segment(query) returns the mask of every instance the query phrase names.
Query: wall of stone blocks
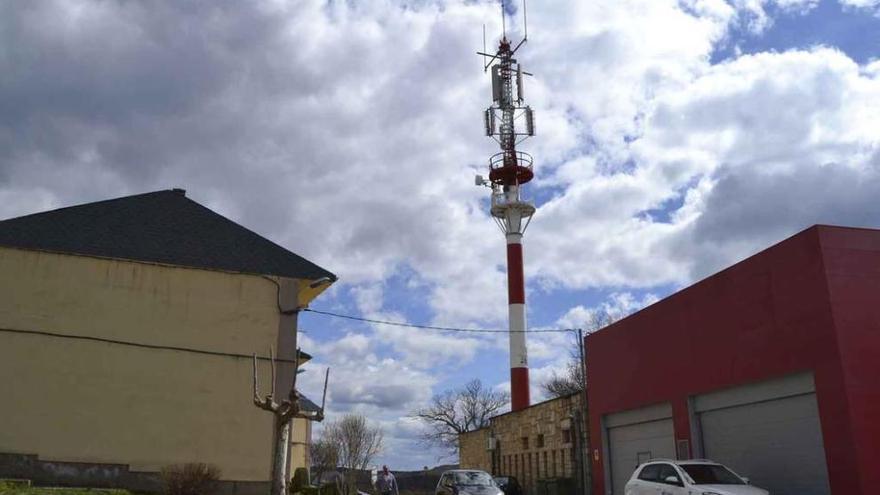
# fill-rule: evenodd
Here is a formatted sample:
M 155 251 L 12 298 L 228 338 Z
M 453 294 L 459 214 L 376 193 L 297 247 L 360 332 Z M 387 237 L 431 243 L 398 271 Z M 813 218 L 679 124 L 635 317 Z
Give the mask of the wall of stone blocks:
M 477 469 L 492 473 L 492 452 L 487 448 L 490 430 L 489 428 L 484 428 L 459 435 L 460 468 L 465 469 Z
M 539 481 L 564 478 L 573 479 L 579 477 L 584 455 L 589 455 L 588 440 L 583 419 L 585 411 L 580 410 L 583 398 L 582 393 L 541 402 L 520 411 L 507 413 L 491 418 L 489 427 L 460 436 L 460 464 L 462 468 L 482 469 L 496 476 L 507 475 L 517 477 L 527 494 L 537 494 Z M 490 438 L 494 438 L 494 449 L 488 450 Z M 583 440 L 578 439 L 578 435 L 583 435 Z

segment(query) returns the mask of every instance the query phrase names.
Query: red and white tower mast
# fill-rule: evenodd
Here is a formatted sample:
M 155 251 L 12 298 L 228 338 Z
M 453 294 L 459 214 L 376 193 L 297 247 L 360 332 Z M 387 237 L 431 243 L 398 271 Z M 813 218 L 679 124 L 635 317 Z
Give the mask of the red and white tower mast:
M 524 104 L 523 75 L 532 75 L 524 72 L 513 55 L 527 41 L 527 32 L 524 28 L 524 37 L 514 48 L 504 32 L 495 54 L 477 52 L 489 59 L 484 68 L 491 71 L 493 103 L 484 113 L 486 135 L 494 139 L 499 143 L 501 151 L 489 159 L 489 179 L 478 176 L 476 182 L 491 188 L 491 214 L 506 237 L 508 281 L 511 402 L 513 412 L 530 406 L 529 375 L 526 342 L 526 314 L 525 285 L 523 267 L 523 235 L 535 211 L 534 203 L 522 199 L 522 187 L 533 179 L 533 160 L 530 155 L 516 149 L 518 143 L 534 134 L 534 121 L 532 109 Z M 525 3 L 523 3 L 523 16 L 525 20 Z

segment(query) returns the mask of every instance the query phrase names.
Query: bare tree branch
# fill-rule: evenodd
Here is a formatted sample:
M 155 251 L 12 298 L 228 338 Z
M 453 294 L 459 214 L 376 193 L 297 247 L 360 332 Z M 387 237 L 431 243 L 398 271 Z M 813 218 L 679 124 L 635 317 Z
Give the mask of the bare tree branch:
M 311 442 L 309 446 L 310 458 L 310 462 L 311 466 L 314 470 L 315 480 L 323 480 L 323 473 L 335 470 L 339 464 L 339 450 L 338 445 L 331 441 L 327 435 L 324 435 L 319 438 Z
M 270 363 L 271 373 L 271 390 L 270 397 L 274 398 L 276 395 L 275 385 L 276 381 L 276 369 L 275 360 L 273 354 L 273 349 L 270 345 L 269 350 Z M 295 369 L 295 374 L 298 370 L 298 365 Z
M 384 441 L 384 433 L 381 427 L 370 426 L 364 416 L 353 414 L 348 414 L 337 420 L 325 425 L 321 440 L 328 443 L 331 450 L 335 456 L 339 467 L 344 468 L 345 488 L 348 493 L 353 493 L 356 473 L 365 470 L 376 455 L 382 450 Z
M 573 336 L 575 340 L 569 347 L 569 357 L 565 369 L 562 373 L 553 372 L 548 380 L 542 383 L 541 387 L 545 394 L 550 398 L 566 396 L 582 392 L 586 382 L 585 371 L 582 365 L 578 349 L 577 336 Z M 586 334 L 603 328 L 620 319 L 623 315 L 614 315 L 604 310 L 592 313 L 585 329 Z
M 254 353 L 253 358 L 253 403 L 259 407 L 261 405 L 261 401 L 258 386 L 257 358 L 256 353 Z
M 488 426 L 490 418 L 501 412 L 509 402 L 509 394 L 485 388 L 478 378 L 467 383 L 460 389 L 446 391 L 433 397 L 429 405 L 412 413 L 411 417 L 418 419 L 427 427 L 421 438 L 425 443 L 443 448 L 450 457 L 458 453 L 458 434 Z

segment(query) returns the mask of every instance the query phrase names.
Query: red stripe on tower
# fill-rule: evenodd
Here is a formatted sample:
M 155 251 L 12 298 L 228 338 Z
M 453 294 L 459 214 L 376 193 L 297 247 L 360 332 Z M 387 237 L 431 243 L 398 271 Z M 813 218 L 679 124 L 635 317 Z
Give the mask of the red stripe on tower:
M 511 382 L 511 407 L 512 411 L 517 411 L 529 407 L 530 403 L 529 378 L 529 369 L 526 367 L 520 367 L 516 368 L 511 368 L 510 372 Z
M 508 241 L 507 248 L 508 282 L 508 286 L 509 304 L 525 304 L 525 288 L 523 270 L 523 250 L 520 238 L 515 241 Z
M 508 282 L 509 306 L 509 337 L 510 349 L 511 409 L 515 411 L 528 407 L 530 403 L 530 397 L 526 340 L 526 321 L 525 288 L 523 270 L 523 260 L 522 237 L 521 233 L 508 233 L 507 238 Z

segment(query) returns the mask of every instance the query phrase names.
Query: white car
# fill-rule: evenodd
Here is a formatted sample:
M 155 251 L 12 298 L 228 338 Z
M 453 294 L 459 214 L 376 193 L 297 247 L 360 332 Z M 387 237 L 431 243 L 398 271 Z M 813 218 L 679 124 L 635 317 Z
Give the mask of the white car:
M 676 461 L 672 460 L 654 460 L 638 466 L 625 487 L 625 495 L 769 495 L 768 491 L 748 484 L 748 479 L 741 477 L 723 465 L 707 460 Z

